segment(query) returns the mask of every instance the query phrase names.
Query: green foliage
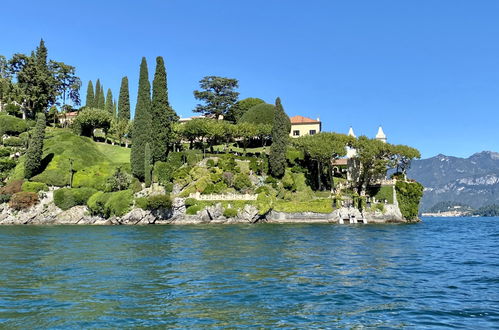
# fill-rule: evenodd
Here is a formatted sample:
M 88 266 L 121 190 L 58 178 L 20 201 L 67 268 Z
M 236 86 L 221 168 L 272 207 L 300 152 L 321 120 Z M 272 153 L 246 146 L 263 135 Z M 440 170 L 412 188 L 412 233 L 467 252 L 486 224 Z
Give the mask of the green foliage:
M 205 103 L 204 105 L 200 104 L 197 105 L 194 111 L 199 112 L 217 119 L 221 116 L 227 116 L 229 113 L 229 109 L 234 105 L 237 100 L 239 93 L 234 90 L 234 89 L 238 88 L 238 81 L 235 79 L 213 76 L 207 76 L 200 80 L 201 91 L 195 90 L 194 95 L 195 98 Z
M 133 203 L 133 192 L 130 190 L 124 190 L 122 191 L 106 193 L 99 191 L 92 195 L 87 201 L 87 205 L 93 214 L 100 215 L 105 217 L 116 216 L 122 216 L 127 213 L 130 209 Z
M 316 200 L 312 200 L 307 202 L 287 201 L 277 201 L 274 206 L 274 210 L 281 212 L 292 213 L 310 212 L 319 213 L 331 213 L 333 210 L 332 203 L 332 199 L 318 199 Z
M 212 159 L 208 159 L 206 163 L 206 165 L 208 168 L 212 168 L 215 167 L 216 164 L 214 160 Z
M 489 205 L 481 207 L 473 212 L 474 215 L 476 215 L 484 217 L 495 217 L 499 216 L 499 205 L 495 204 L 491 204 L 493 205 Z
M 240 118 L 238 122 L 241 123 L 245 122 L 255 124 L 269 124 L 273 126 L 275 114 L 275 107 L 271 104 L 262 103 L 256 105 L 251 108 Z
M 135 200 L 135 207 L 140 208 L 144 210 L 147 210 L 148 203 L 148 199 L 145 197 L 140 197 L 136 199 Z
M 20 192 L 13 194 L 9 202 L 9 207 L 15 210 L 21 210 L 29 208 L 36 204 L 39 200 L 38 198 L 38 194 L 31 192 Z
M 0 147 L 0 157 L 6 157 L 10 156 L 11 152 L 11 149 L 10 148 Z
M 148 71 L 146 59 L 143 56 L 140 68 L 140 72 L 138 93 L 132 132 L 133 136 L 133 140 L 131 154 L 131 162 L 132 174 L 140 180 L 144 180 L 145 176 L 145 158 L 144 160 L 146 143 L 150 142 L 151 114 L 151 98 L 150 85 L 148 77 Z
M 105 106 L 105 110 L 114 118 L 115 116 L 114 111 L 113 98 L 111 89 L 108 89 L 107 92 Z
M 187 206 L 186 213 L 188 215 L 195 215 L 200 211 L 204 209 L 204 206 L 200 205 L 193 205 L 188 207 Z
M 0 173 L 9 171 L 15 167 L 16 167 L 16 163 L 17 164 L 15 160 L 7 157 L 3 158 L 0 158 Z
M 25 145 L 24 141 L 21 138 L 17 137 L 11 137 L 3 139 L 3 143 L 5 146 L 12 147 L 21 147 Z
M 41 167 L 42 163 L 43 148 L 45 135 L 46 119 L 44 113 L 38 113 L 36 125 L 32 136 L 29 142 L 29 145 L 25 157 L 25 171 L 24 176 L 29 179 L 40 172 Z
M 144 177 L 145 185 L 146 187 L 150 187 L 152 182 L 152 155 L 149 143 L 146 143 L 144 151 Z
M 93 84 L 91 80 L 88 83 L 87 89 L 86 100 L 86 107 L 89 108 L 94 108 L 96 107 L 95 100 Z
M 393 204 L 394 200 L 393 195 L 393 187 L 391 186 L 370 186 L 372 187 L 368 187 L 367 192 L 368 195 L 375 198 L 378 201 L 382 201 L 386 200 L 388 204 Z
M 127 122 L 131 119 L 130 114 L 130 103 L 129 90 L 128 79 L 126 76 L 122 78 L 118 102 L 118 117 L 121 121 L 125 121 Z
M 237 216 L 238 214 L 238 210 L 233 208 L 225 208 L 223 212 L 223 216 L 227 218 L 232 218 Z
M 247 174 L 240 173 L 235 176 L 233 184 L 233 187 L 239 191 L 244 191 L 252 187 L 252 183 Z
M 90 188 L 62 188 L 54 191 L 54 204 L 63 210 L 67 210 L 75 206 L 80 205 L 85 205 L 91 196 L 95 194 L 97 190 Z
M 184 203 L 186 207 L 188 207 L 196 204 L 198 202 L 193 198 L 187 198 Z
M 147 199 L 147 208 L 148 210 L 152 210 L 167 209 L 172 207 L 172 203 L 171 199 L 169 195 L 152 195 L 154 196 L 149 196 Z
M 274 115 L 274 122 L 272 130 L 272 143 L 270 151 L 269 160 L 270 171 L 273 177 L 280 178 L 284 175 L 286 164 L 287 143 L 289 138 L 290 124 L 289 117 L 285 113 L 281 103 L 280 98 L 276 98 L 276 105 Z
M 85 136 L 89 137 L 93 137 L 95 129 L 100 128 L 106 132 L 110 129 L 112 120 L 111 114 L 106 111 L 102 109 L 92 108 L 86 108 L 80 111 L 74 122 L 74 129 L 76 133 Z
M 284 188 L 288 190 L 294 191 L 296 190 L 296 186 L 295 188 L 293 177 L 290 171 L 286 171 L 284 176 L 281 181 Z
M 143 188 L 142 189 L 142 184 L 140 182 L 137 178 L 133 177 L 131 181 L 130 189 L 135 193 L 136 193 L 140 192 Z
M 7 203 L 10 201 L 12 195 L 6 194 L 0 194 L 0 204 Z
M 27 192 L 32 192 L 37 193 L 41 191 L 48 191 L 48 187 L 45 183 L 37 182 L 33 182 L 25 181 L 22 185 L 22 191 Z
M 124 190 L 128 189 L 130 186 L 132 177 L 127 173 L 123 171 L 121 167 L 117 167 L 114 172 L 112 176 L 107 179 L 106 184 L 106 191 L 109 192 Z
M 405 219 L 412 220 L 417 219 L 419 206 L 420 201 L 423 195 L 423 186 L 416 182 L 411 182 L 397 181 L 395 186 L 396 190 L 397 199 L 399 206 L 401 212 Z
M 174 142 L 174 134 L 173 127 L 174 123 L 178 121 L 178 117 L 175 112 L 171 107 L 168 101 L 167 80 L 166 71 L 163 58 L 160 56 L 156 58 L 156 71 L 154 77 L 153 83 L 152 98 L 151 113 L 153 120 L 151 122 L 151 137 L 152 159 L 153 162 L 160 161 L 166 161 L 168 152 Z
M 15 117 L 10 115 L 0 114 L 0 137 L 5 134 L 12 135 L 18 135 L 21 133 L 26 131 L 28 127 L 25 120 Z
M 223 119 L 231 122 L 234 123 L 238 122 L 243 115 L 250 109 L 255 106 L 259 104 L 264 103 L 264 101 L 258 98 L 247 98 L 236 102 L 229 110 L 227 114 Z

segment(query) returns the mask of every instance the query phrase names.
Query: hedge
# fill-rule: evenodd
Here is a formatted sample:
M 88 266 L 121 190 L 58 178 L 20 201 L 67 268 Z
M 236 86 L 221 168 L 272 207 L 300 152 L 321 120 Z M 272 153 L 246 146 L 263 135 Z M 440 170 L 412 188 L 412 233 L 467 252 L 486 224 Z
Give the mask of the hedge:
M 18 147 L 24 146 L 24 142 L 21 138 L 17 137 L 9 137 L 4 139 L 3 138 L 3 143 L 5 146 Z
M 45 183 L 37 182 L 31 182 L 27 181 L 22 184 L 22 191 L 26 192 L 30 192 L 37 193 L 40 191 L 48 191 L 48 187 Z
M 18 135 L 23 132 L 25 132 L 28 128 L 28 126 L 25 120 L 13 116 L 7 115 L 0 115 L 0 136 L 4 134 L 13 135 Z
M 93 214 L 100 215 L 105 217 L 116 216 L 121 216 L 127 213 L 130 209 L 133 204 L 133 192 L 130 190 L 123 190 L 123 191 L 104 193 L 100 191 L 92 195 L 87 201 L 87 205 Z
M 96 193 L 96 190 L 91 188 L 62 188 L 54 191 L 54 204 L 63 210 L 67 210 L 75 206 L 80 205 L 85 205 L 91 196 Z

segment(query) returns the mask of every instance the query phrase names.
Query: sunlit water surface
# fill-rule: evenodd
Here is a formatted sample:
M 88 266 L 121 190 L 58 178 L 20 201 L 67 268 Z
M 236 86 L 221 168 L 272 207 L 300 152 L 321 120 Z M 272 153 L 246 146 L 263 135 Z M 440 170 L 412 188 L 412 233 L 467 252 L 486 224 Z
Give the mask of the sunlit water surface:
M 353 327 L 357 326 L 434 328 L 451 326 L 466 328 L 490 328 L 499 326 L 499 218 L 428 218 L 422 223 L 405 225 L 269 225 L 154 226 L 140 227 L 110 226 L 44 226 L 0 226 L 0 328 L 106 328 L 152 327 L 165 328 L 241 327 Z

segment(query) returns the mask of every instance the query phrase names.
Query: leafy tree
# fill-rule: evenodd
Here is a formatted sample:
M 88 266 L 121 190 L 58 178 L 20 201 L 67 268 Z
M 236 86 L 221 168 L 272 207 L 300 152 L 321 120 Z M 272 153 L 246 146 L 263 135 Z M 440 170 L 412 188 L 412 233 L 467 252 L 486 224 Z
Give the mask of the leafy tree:
M 152 155 L 149 143 L 146 143 L 145 147 L 144 156 L 144 162 L 145 180 L 145 184 L 146 188 L 151 186 L 152 176 Z
M 284 175 L 286 164 L 286 156 L 287 144 L 289 136 L 290 127 L 289 118 L 284 111 L 279 96 L 276 100 L 276 106 L 274 116 L 274 123 L 272 129 L 272 144 L 270 149 L 269 160 L 270 172 L 273 177 L 280 178 Z
M 113 102 L 112 93 L 111 89 L 108 88 L 106 97 L 105 110 L 110 113 L 113 117 L 115 117 L 114 108 Z
M 144 163 L 144 158 L 145 146 L 150 140 L 151 114 L 151 99 L 150 84 L 148 78 L 148 71 L 146 59 L 143 56 L 140 68 L 140 72 L 137 101 L 135 111 L 135 115 L 132 134 L 133 134 L 133 141 L 131 153 L 131 162 L 132 174 L 139 179 L 143 181 L 145 174 Z
M 127 172 L 123 171 L 121 167 L 117 167 L 114 172 L 112 176 L 107 179 L 106 186 L 106 191 L 111 192 L 123 190 L 127 190 L 131 183 L 131 177 Z
M 152 154 L 153 162 L 160 161 L 166 161 L 169 149 L 174 142 L 173 124 L 178 121 L 178 117 L 175 112 L 171 107 L 168 101 L 167 80 L 166 71 L 163 58 L 158 56 L 156 59 L 156 70 L 153 81 L 152 102 L 151 111 L 152 109 L 152 121 L 151 140 Z
M 37 115 L 37 119 L 35 127 L 29 143 L 28 149 L 26 153 L 24 177 L 28 179 L 39 173 L 42 161 L 44 139 L 45 135 L 46 119 L 44 113 L 40 113 Z
M 396 145 L 392 147 L 393 160 L 392 158 L 394 164 L 392 166 L 396 167 L 396 171 L 398 174 L 399 170 L 405 177 L 407 171 L 410 167 L 411 163 L 414 158 L 419 159 L 421 156 L 420 152 L 416 149 L 405 145 Z
M 107 132 L 111 126 L 112 118 L 110 114 L 106 111 L 102 109 L 86 108 L 80 111 L 74 122 L 74 128 L 77 133 L 84 136 L 93 137 L 94 135 L 94 131 L 96 128 L 100 128 Z
M 67 97 L 71 100 L 73 104 L 79 106 L 80 104 L 80 96 L 79 91 L 81 86 L 81 82 L 80 78 L 76 76 L 76 70 L 74 66 L 68 65 L 62 62 L 52 61 L 51 59 L 50 64 L 50 69 L 53 73 L 55 78 L 56 84 L 56 90 L 58 94 L 62 97 L 62 107 L 66 107 L 66 99 Z
M 246 150 L 248 143 L 249 140 L 254 137 L 258 134 L 257 126 L 251 123 L 245 122 L 243 122 L 236 125 L 236 136 L 237 136 L 242 139 L 243 143 L 243 149 L 245 154 L 246 154 Z
M 95 102 L 94 90 L 92 81 L 90 80 L 89 80 L 87 88 L 86 101 L 86 107 L 89 108 L 94 108 L 95 106 L 94 102 Z
M 207 76 L 200 80 L 201 91 L 197 90 L 194 91 L 194 97 L 199 100 L 200 100 L 206 104 L 198 104 L 194 111 L 216 119 L 218 119 L 222 116 L 227 116 L 230 108 L 234 105 L 237 100 L 239 93 L 233 90 L 238 88 L 238 81 L 235 79 L 213 76 Z
M 123 120 L 115 118 L 114 117 L 111 123 L 110 132 L 114 138 L 118 140 L 120 145 L 122 144 L 123 140 L 126 136 L 130 128 L 129 129 L 130 124 L 127 120 Z
M 192 143 L 198 139 L 203 140 L 207 133 L 207 129 L 206 127 L 207 119 L 197 118 L 189 121 L 182 125 L 179 125 L 180 133 L 184 138 L 190 142 L 190 149 L 194 148 Z
M 229 110 L 227 115 L 224 119 L 231 122 L 235 123 L 239 121 L 239 120 L 248 110 L 257 105 L 262 103 L 266 103 L 261 99 L 257 98 L 245 98 L 247 99 L 240 100 L 235 103 Z
M 266 141 L 270 140 L 272 133 L 272 125 L 270 124 L 258 124 L 257 126 L 256 124 L 257 131 L 256 135 L 257 135 L 261 142 L 262 147 L 264 147 L 266 145 Z
M 213 147 L 219 139 L 220 139 L 226 134 L 226 130 L 227 126 L 226 125 L 225 126 L 223 121 L 214 120 L 210 119 L 205 119 L 205 134 L 208 140 L 208 143 L 210 147 L 210 152 L 214 153 L 213 152 Z
M 129 121 L 130 119 L 130 101 L 129 94 L 128 79 L 126 76 L 122 78 L 119 96 L 118 105 L 118 117 L 120 120 L 124 120 Z

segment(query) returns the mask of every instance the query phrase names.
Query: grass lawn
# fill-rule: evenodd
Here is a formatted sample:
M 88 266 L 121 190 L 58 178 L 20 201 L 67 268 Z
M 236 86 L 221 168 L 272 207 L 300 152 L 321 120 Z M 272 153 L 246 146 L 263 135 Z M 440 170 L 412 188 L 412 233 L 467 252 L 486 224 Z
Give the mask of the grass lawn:
M 109 158 L 111 162 L 116 163 L 129 163 L 130 159 L 130 155 L 131 149 L 109 144 L 98 142 L 96 145 L 97 149 Z

